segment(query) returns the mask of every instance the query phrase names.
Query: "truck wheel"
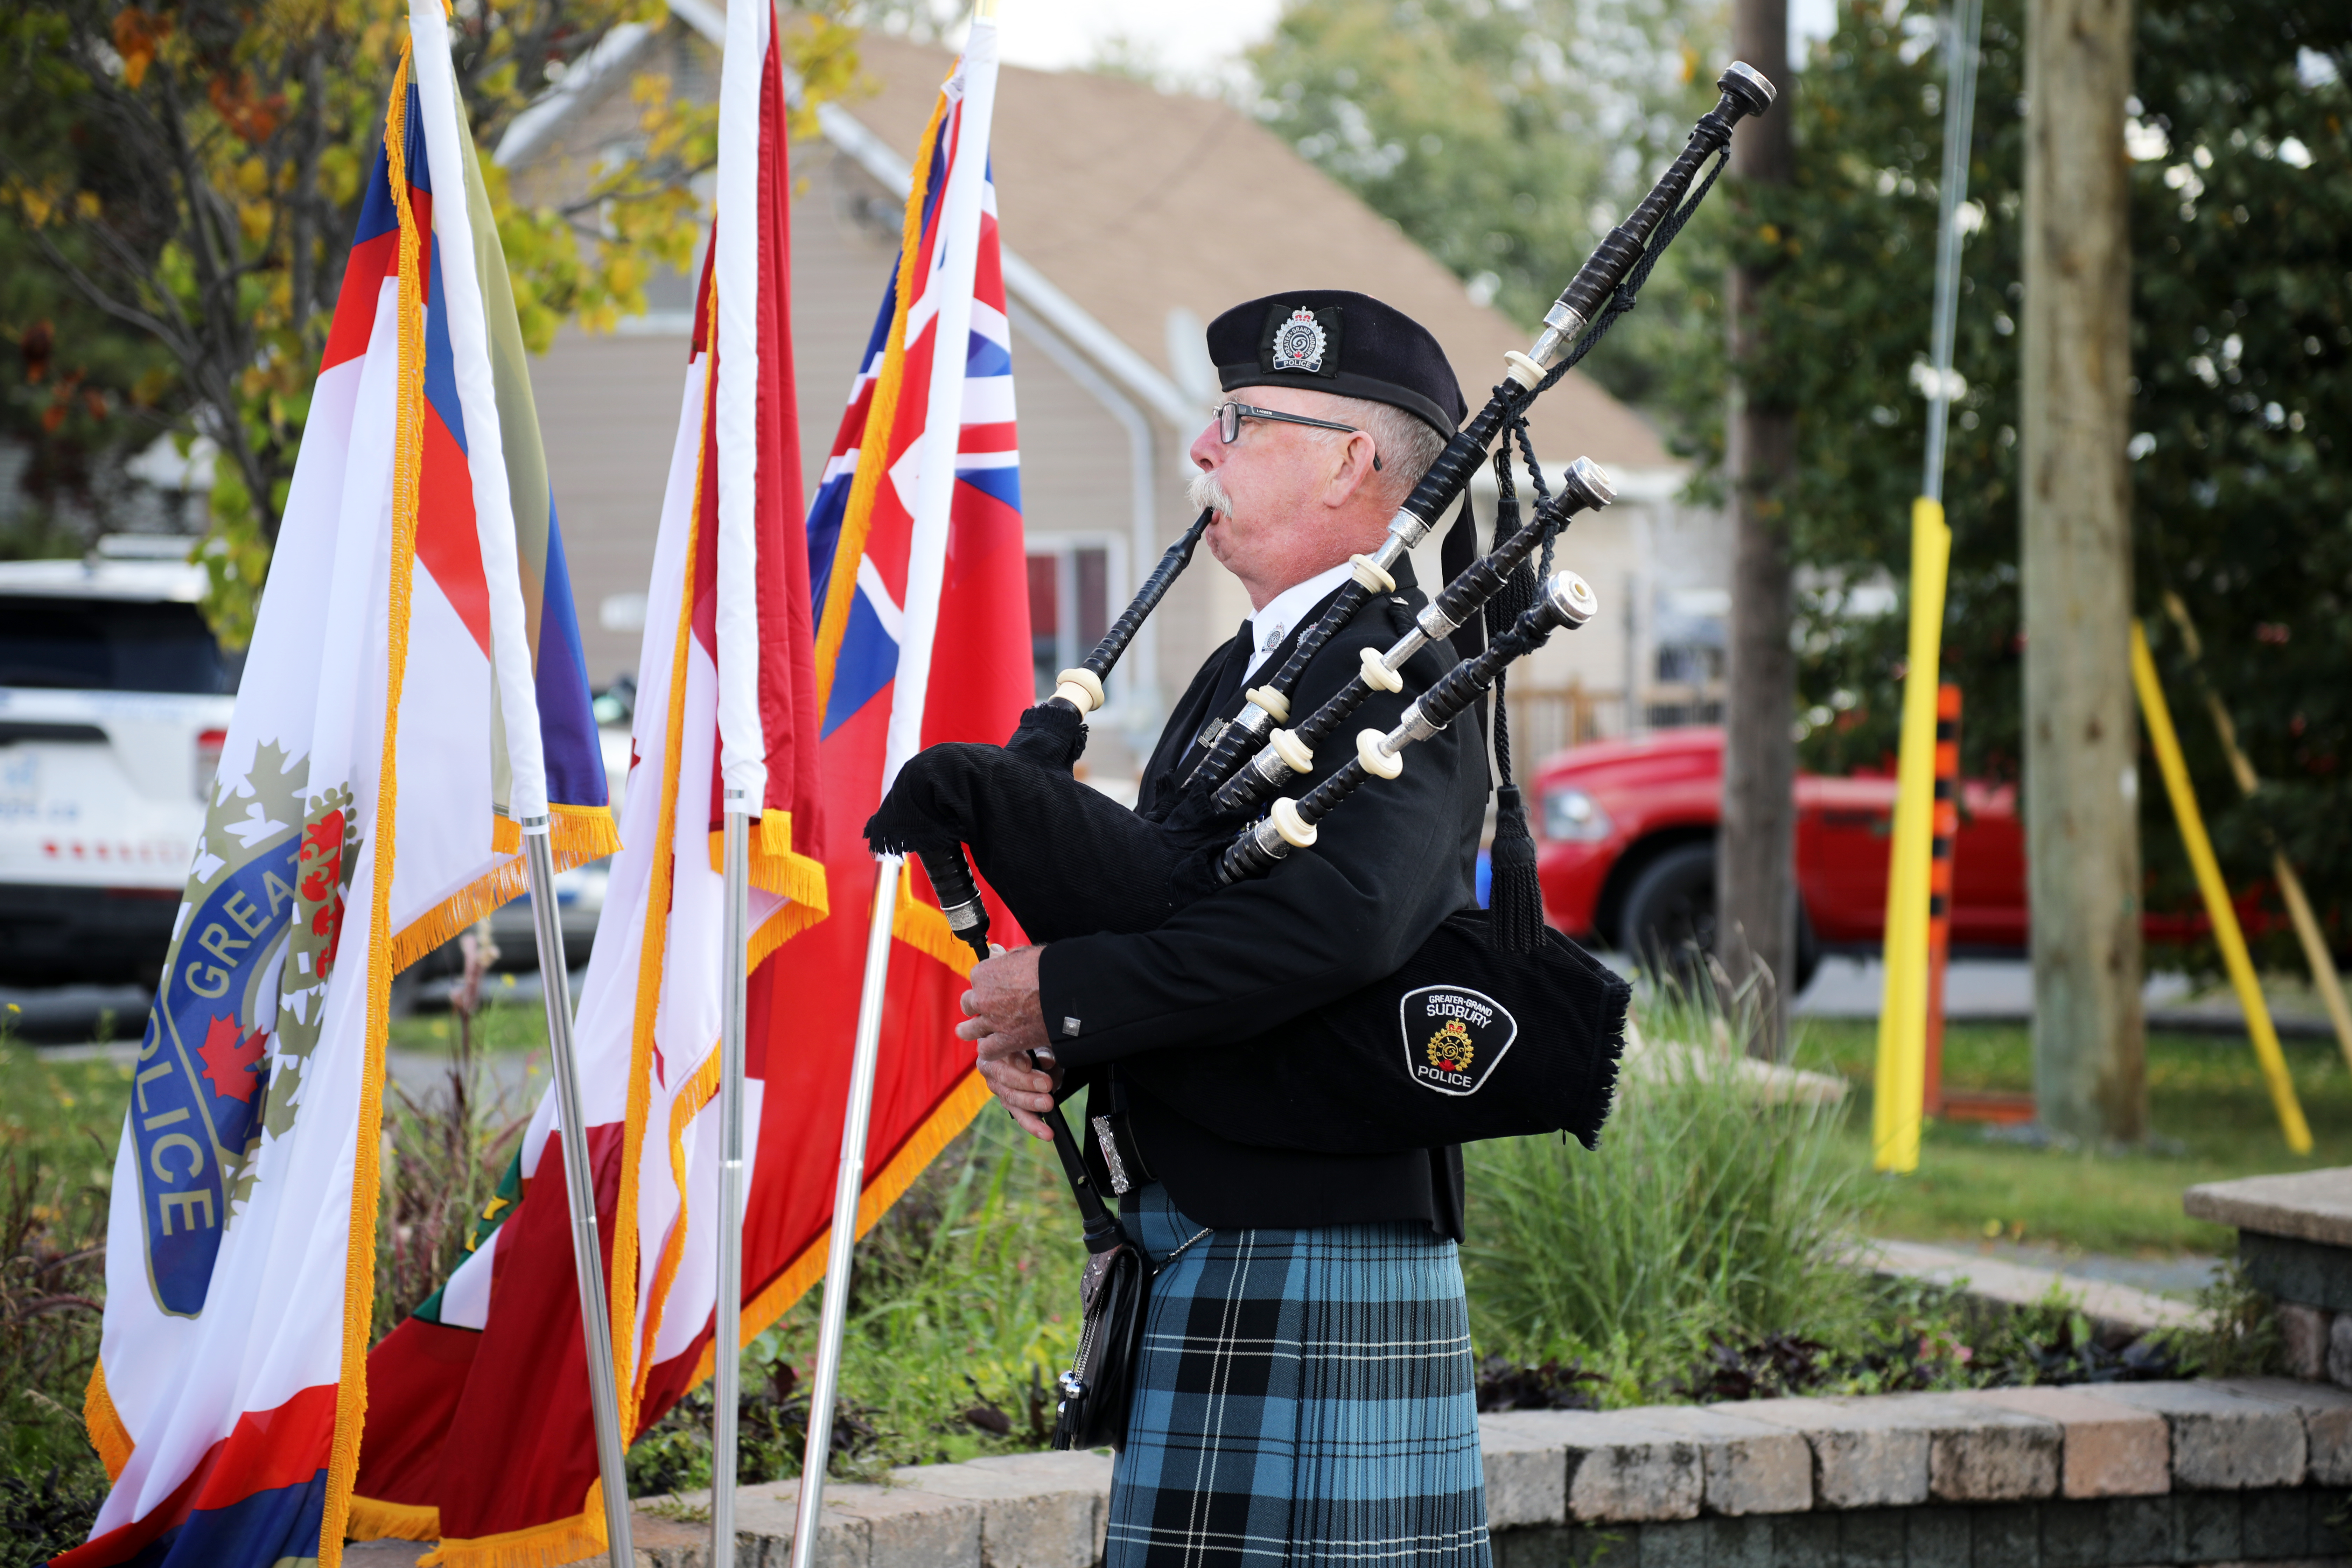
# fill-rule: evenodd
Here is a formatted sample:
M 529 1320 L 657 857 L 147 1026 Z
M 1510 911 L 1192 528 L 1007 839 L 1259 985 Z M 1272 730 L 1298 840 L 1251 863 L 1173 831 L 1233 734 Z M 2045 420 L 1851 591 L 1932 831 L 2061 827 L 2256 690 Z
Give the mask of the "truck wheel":
M 1664 852 L 1643 869 L 1628 893 L 1621 926 L 1622 946 L 1640 964 L 1662 968 L 1685 981 L 1696 975 L 1703 954 L 1712 952 L 1716 920 L 1716 854 L 1712 843 L 1688 844 Z M 1795 973 L 1788 995 L 1791 1001 L 1804 991 L 1818 970 L 1822 955 L 1817 935 L 1801 901 L 1797 912 Z
M 1689 979 L 1714 946 L 1716 905 L 1716 854 L 1711 843 L 1692 843 L 1665 851 L 1643 870 L 1629 891 L 1621 925 L 1621 944 L 1637 963 Z

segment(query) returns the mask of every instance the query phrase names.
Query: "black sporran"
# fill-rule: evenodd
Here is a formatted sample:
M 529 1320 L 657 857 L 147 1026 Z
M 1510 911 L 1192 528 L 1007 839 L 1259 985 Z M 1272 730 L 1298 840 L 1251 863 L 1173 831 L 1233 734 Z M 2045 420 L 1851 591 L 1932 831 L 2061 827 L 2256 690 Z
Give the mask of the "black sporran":
M 1075 1364 L 1056 1379 L 1060 1399 L 1052 1446 L 1055 1450 L 1122 1448 L 1137 1365 L 1139 1359 L 1151 1270 L 1138 1248 L 1121 1232 L 1108 1249 L 1090 1253 L 1081 1279 L 1082 1327 Z
M 1065 1118 L 1057 1108 L 1046 1116 L 1081 1215 L 1089 1255 L 1081 1279 L 1082 1327 L 1075 1364 L 1056 1379 L 1059 1402 L 1052 1446 L 1055 1451 L 1122 1447 L 1144 1328 L 1152 1268 L 1102 1199 Z

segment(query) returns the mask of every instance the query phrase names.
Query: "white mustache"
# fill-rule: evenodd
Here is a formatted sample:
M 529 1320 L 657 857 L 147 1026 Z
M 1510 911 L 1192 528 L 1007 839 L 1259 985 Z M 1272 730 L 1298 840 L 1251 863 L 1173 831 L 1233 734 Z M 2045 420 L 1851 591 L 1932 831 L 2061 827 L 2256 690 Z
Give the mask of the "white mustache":
M 1211 470 L 1198 468 L 1187 482 L 1187 500 L 1194 509 L 1213 510 L 1229 519 L 1234 513 L 1234 504 Z

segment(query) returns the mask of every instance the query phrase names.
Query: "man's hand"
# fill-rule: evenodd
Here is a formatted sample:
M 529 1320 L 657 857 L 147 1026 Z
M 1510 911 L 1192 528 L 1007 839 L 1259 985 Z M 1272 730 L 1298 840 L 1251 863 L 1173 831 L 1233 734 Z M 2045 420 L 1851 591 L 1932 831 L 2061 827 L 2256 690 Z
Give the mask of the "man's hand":
M 977 1042 L 977 1064 L 982 1077 L 1024 1130 L 1049 1141 L 1053 1131 L 1039 1117 L 1054 1108 L 1053 1091 L 1059 1082 L 1059 1070 L 1043 1071 L 1033 1066 L 1028 1052 L 1038 1051 L 1042 1061 L 1051 1062 L 1038 986 L 1038 964 L 1043 947 L 1030 946 L 996 953 L 974 967 L 961 1004 L 967 1020 L 957 1027 L 958 1037 Z

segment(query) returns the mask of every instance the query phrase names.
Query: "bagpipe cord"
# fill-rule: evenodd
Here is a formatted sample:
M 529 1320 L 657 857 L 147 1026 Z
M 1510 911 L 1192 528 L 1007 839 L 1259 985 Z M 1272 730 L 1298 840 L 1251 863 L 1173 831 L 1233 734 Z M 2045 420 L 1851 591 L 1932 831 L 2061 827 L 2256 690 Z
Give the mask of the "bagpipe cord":
M 1528 828 L 1524 803 L 1513 777 L 1507 696 L 1508 667 L 1496 674 L 1492 695 L 1492 737 L 1497 783 L 1496 828 L 1489 854 L 1489 904 L 1495 944 L 1503 952 L 1533 952 L 1541 945 L 1544 920 L 1535 845 Z M 1639 292 L 1660 256 L 1697 208 L 1727 162 L 1727 152 L 1718 154 L 1697 188 L 1660 227 L 1641 258 L 1612 293 L 1607 308 L 1537 387 L 1517 397 L 1493 458 L 1498 489 L 1495 539 L 1506 538 L 1518 527 L 1518 505 L 1511 461 L 1514 441 L 1528 471 L 1538 517 L 1549 498 L 1546 479 L 1534 453 L 1525 414 L 1536 396 L 1557 383 L 1598 343 L 1618 319 L 1633 308 Z M 1504 640 L 1520 615 L 1534 605 L 1538 584 L 1551 576 L 1559 520 L 1547 517 L 1540 543 L 1540 563 L 1533 569 L 1525 561 L 1485 607 L 1485 627 L 1490 643 Z

